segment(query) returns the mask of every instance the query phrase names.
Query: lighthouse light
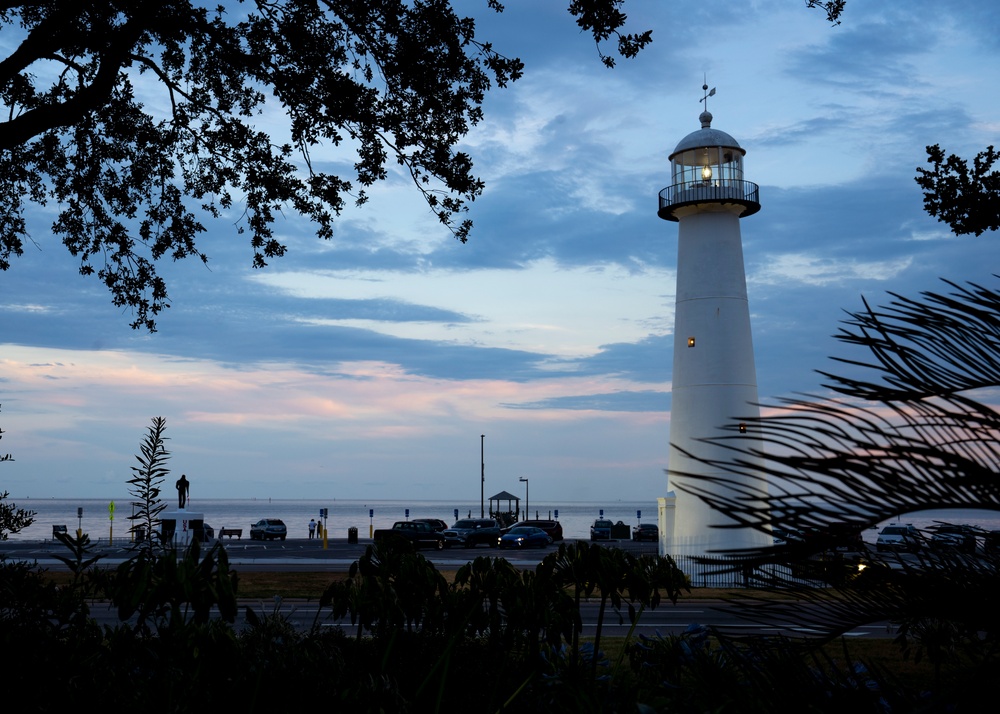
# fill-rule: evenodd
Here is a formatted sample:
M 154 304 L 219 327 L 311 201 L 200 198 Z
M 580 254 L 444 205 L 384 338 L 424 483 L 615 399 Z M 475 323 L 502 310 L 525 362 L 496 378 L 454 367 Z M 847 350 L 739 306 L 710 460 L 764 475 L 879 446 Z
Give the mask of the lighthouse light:
M 712 169 L 710 165 L 706 165 L 702 167 L 701 173 L 703 181 L 709 181 L 712 177 Z

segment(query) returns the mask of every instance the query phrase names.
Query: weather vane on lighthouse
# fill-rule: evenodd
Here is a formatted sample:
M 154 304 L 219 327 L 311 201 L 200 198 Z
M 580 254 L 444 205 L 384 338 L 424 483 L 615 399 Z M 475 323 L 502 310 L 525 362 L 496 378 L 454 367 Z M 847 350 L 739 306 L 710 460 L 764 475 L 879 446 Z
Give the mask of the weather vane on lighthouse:
M 714 87 L 709 91 L 707 83 L 707 74 L 702 88 L 705 93 L 702 99 L 699 100 L 699 102 L 704 102 L 706 112 L 708 108 L 707 105 L 707 98 L 714 96 L 716 92 L 716 88 Z

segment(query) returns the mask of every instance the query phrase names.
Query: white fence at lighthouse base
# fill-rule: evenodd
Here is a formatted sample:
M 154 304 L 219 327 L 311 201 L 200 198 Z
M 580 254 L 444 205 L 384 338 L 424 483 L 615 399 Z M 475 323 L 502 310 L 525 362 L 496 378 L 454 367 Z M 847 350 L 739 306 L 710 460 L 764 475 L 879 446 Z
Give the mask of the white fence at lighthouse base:
M 677 555 L 671 556 L 678 568 L 687 576 L 690 586 L 694 588 L 750 589 L 757 588 L 773 589 L 777 583 L 785 587 L 794 586 L 825 587 L 826 583 L 795 577 L 788 565 L 776 563 L 753 564 L 748 561 L 726 557 Z

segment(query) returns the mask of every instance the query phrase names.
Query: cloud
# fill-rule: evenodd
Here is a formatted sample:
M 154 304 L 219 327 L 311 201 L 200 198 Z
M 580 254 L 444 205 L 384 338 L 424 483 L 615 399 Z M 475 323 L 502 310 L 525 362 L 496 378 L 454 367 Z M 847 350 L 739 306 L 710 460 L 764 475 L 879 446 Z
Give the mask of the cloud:
M 506 407 L 514 409 L 554 409 L 617 412 L 668 412 L 670 405 L 670 393 L 648 390 L 636 392 L 616 392 L 612 393 L 556 397 L 536 402 L 516 404 L 505 404 Z
M 913 259 L 904 257 L 891 261 L 868 262 L 855 260 L 841 261 L 822 258 L 804 253 L 798 254 L 784 254 L 773 259 L 764 267 L 752 276 L 752 283 L 767 285 L 782 285 L 792 282 L 800 282 L 815 286 L 822 286 L 830 283 L 856 279 L 873 280 L 888 280 L 894 278 L 911 265 Z
M 629 2 L 630 25 L 654 30 L 654 44 L 638 58 L 607 71 L 562 4 L 515 0 L 499 18 L 478 2 L 464 8 L 499 51 L 525 59 L 526 78 L 487 97 L 485 119 L 464 142 L 488 188 L 469 208 L 476 230 L 464 246 L 441 226 L 396 166 L 364 207 L 347 206 L 330 241 L 318 240 L 311 224 L 288 210 L 274 228 L 290 251 L 263 270 L 251 269 L 252 250 L 234 227 L 239 212 L 208 224 L 202 243 L 210 264 L 182 261 L 162 265 L 172 300 L 154 336 L 133 332 L 100 283 L 78 276 L 79 265 L 48 229 L 55 206 L 32 210 L 33 241 L 0 282 L 4 446 L 18 458 L 4 474 L 11 489 L 62 495 L 120 488 L 149 417 L 166 415 L 177 460 L 186 470 L 205 474 L 221 495 L 272 493 L 277 473 L 288 497 L 353 491 L 363 498 L 464 492 L 479 463 L 479 435 L 485 432 L 495 474 L 542 473 L 554 492 L 602 499 L 625 483 L 642 497 L 659 495 L 667 454 L 677 226 L 656 216 L 656 194 L 670 182 L 668 155 L 680 139 L 697 128 L 704 80 L 719 90 L 710 102 L 714 126 L 732 134 L 746 150 L 746 179 L 760 184 L 761 212 L 741 221 L 760 398 L 814 390 L 829 356 L 845 350 L 833 337 L 846 313 L 891 291 L 912 295 L 937 286 L 937 278 L 986 281 L 995 270 L 995 237 L 958 239 L 923 212 L 920 188 L 912 181 L 930 143 L 969 157 L 995 141 L 1000 101 L 989 89 L 997 84 L 1000 8 L 989 2 L 850 4 L 842 26 L 829 27 L 820 13 L 783 0 L 762 0 L 746 7 L 728 3 Z M 316 161 L 340 168 L 346 159 L 333 151 L 319 151 Z

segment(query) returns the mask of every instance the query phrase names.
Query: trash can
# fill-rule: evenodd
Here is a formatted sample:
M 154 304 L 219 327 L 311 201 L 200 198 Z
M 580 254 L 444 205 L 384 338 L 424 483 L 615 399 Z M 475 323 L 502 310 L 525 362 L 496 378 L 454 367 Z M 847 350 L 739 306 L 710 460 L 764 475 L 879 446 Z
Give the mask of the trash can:
M 358 544 L 358 531 L 357 527 L 349 527 L 348 532 L 348 544 Z

